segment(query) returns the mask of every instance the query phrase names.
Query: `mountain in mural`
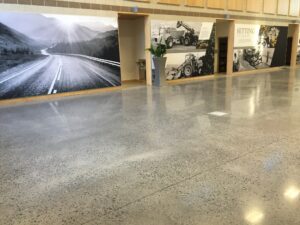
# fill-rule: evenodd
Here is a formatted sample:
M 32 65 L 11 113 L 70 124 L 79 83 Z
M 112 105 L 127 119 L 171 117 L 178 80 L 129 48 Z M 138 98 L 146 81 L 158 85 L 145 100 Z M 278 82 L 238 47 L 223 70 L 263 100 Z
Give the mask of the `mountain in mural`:
M 0 22 L 0 50 L 1 54 L 9 53 L 12 52 L 32 54 L 40 48 L 42 47 L 42 46 L 38 44 L 33 40 L 25 35 L 13 29 L 8 27 Z
M 40 59 L 46 57 L 41 54 L 40 48 L 41 50 L 45 47 L 34 40 L 19 32 L 1 23 L 0 24 L 0 79 L 2 75 L 3 76 L 2 72 L 23 64 Z
M 43 43 L 47 43 L 49 45 L 53 45 L 60 42 L 70 42 L 68 43 L 83 41 L 87 41 L 92 39 L 98 35 L 98 32 L 92 30 L 86 27 L 77 24 L 73 24 L 70 26 L 65 26 L 58 21 L 53 20 L 51 26 L 44 26 L 37 28 L 36 29 L 33 33 L 32 37 L 36 40 L 37 40 Z
M 115 61 L 119 61 L 118 37 L 118 30 L 112 30 L 97 35 L 94 39 L 87 41 L 69 43 L 71 42 L 61 42 L 52 47 L 47 50 L 50 53 L 73 54 L 78 54 L 85 55 L 93 57 L 106 59 Z
M 40 14 L 24 14 L 4 13 L 0 15 L 0 22 L 13 29 L 23 34 L 40 43 L 50 46 L 55 44 L 59 42 L 74 42 L 87 41 L 93 39 L 100 33 L 104 31 L 98 32 L 87 27 L 76 23 L 72 23 L 72 21 L 64 21 L 64 17 L 60 19 L 48 17 Z M 112 28 L 107 26 L 107 30 Z M 18 20 L 18 23 L 14 22 Z M 30 24 L 30 26 L 27 25 Z

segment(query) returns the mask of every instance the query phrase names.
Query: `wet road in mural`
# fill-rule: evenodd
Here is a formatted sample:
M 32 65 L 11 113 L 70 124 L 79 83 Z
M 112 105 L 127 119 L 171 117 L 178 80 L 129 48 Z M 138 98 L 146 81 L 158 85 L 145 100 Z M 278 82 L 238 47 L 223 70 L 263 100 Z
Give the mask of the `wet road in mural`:
M 113 61 L 99 62 L 99 59 L 84 56 L 50 55 L 45 55 L 42 59 L 38 59 L 31 62 L 22 64 L 8 70 L 1 74 L 0 83 L 0 94 L 1 98 L 10 98 L 39 95 L 52 94 L 63 92 L 74 91 L 104 87 L 118 86 L 120 84 L 118 75 L 119 64 Z

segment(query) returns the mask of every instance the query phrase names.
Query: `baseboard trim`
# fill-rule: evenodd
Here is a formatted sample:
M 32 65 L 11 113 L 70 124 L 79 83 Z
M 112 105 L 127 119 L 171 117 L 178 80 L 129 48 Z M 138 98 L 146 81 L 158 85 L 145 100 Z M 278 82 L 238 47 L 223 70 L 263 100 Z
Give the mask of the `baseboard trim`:
M 112 92 L 122 90 L 122 86 L 117 86 L 119 87 L 109 87 L 105 88 L 93 89 L 78 91 L 69 92 L 53 94 L 49 95 L 34 96 L 30 97 L 26 97 L 10 99 L 6 99 L 0 100 L 0 106 L 15 105 L 13 104 L 25 103 L 36 102 L 45 101 L 58 100 L 63 99 L 67 97 L 81 96 L 102 93 Z
M 167 81 L 167 84 L 171 85 L 175 85 L 183 83 L 187 83 L 197 81 L 201 81 L 218 79 L 228 77 L 235 77 L 248 75 L 252 75 L 264 73 L 269 72 L 279 71 L 287 68 L 292 69 L 292 68 L 287 66 L 283 66 L 281 67 L 263 68 L 264 69 L 253 70 L 237 72 L 234 72 L 234 73 L 230 75 L 222 73 L 216 73 L 212 75 L 200 76 L 188 78 L 173 80 Z
M 18 104 L 35 102 L 39 102 L 43 101 L 43 102 L 55 100 L 61 100 L 67 97 L 84 96 L 102 93 L 108 93 L 125 90 L 134 87 L 146 85 L 146 81 L 134 80 L 129 80 L 127 81 L 122 81 L 122 85 L 117 87 L 113 87 L 94 89 L 70 92 L 47 95 L 28 97 L 21 98 L 0 100 L 0 106 L 6 106 Z M 229 77 L 237 77 L 242 76 L 259 74 L 269 72 L 279 71 L 287 68 L 290 69 L 295 69 L 300 68 L 300 64 L 295 67 L 288 67 L 288 66 L 268 68 L 264 69 L 254 70 L 248 71 L 236 72 L 231 75 L 223 74 L 215 74 L 211 75 L 194 77 L 182 79 L 167 81 L 167 85 L 175 85 L 193 82 L 197 82 L 202 81 L 218 79 Z

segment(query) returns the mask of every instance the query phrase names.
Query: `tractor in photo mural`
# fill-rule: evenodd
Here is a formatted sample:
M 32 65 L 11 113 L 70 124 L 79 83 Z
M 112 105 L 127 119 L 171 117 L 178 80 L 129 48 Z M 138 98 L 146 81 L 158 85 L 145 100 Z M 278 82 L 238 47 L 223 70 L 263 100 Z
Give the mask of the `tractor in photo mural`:
M 182 21 L 178 21 L 176 25 L 176 29 L 175 27 L 160 27 L 158 32 L 158 36 L 154 37 L 154 42 L 157 43 L 162 43 L 166 45 L 168 49 L 174 48 L 172 47 L 177 44 L 179 45 L 192 46 L 196 46 L 198 43 L 198 36 L 193 28 L 192 28 L 187 24 Z M 183 27 L 186 30 L 179 29 L 179 28 Z
M 203 62 L 201 58 L 197 58 L 194 54 L 190 53 L 189 53 L 185 55 L 185 60 L 178 68 L 174 68 L 170 71 L 168 72 L 167 76 L 167 80 L 177 79 L 183 77 L 190 77 L 194 75 L 198 75 L 201 74 L 203 65 Z
M 216 29 L 214 24 L 210 37 L 210 39 L 206 41 L 207 48 L 205 52 L 205 55 L 199 57 L 192 53 L 188 53 L 185 55 L 185 59 L 183 63 L 178 67 L 176 68 L 172 68 L 167 74 L 167 80 L 177 79 L 185 77 L 197 76 L 207 74 L 213 74 L 214 72 L 214 59 L 215 37 L 215 33 Z
M 194 29 L 192 28 L 187 24 L 182 21 L 178 21 L 176 26 L 178 30 L 178 28 L 182 27 L 186 29 L 186 31 L 182 37 L 180 43 L 186 46 L 192 46 L 190 45 L 196 46 L 198 42 L 199 37 L 196 33 Z
M 155 43 L 162 43 L 166 45 L 168 49 L 169 49 L 173 48 L 174 44 L 181 44 L 181 37 L 183 36 L 184 32 L 184 31 L 179 30 L 179 32 L 176 28 L 168 27 L 160 27 L 159 30 L 158 36 L 154 38 Z

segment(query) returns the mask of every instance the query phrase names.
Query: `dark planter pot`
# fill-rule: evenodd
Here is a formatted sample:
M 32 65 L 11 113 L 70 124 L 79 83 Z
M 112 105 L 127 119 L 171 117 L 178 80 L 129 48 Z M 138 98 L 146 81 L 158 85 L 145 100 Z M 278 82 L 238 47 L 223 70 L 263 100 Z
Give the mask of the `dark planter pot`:
M 154 57 L 153 60 L 155 68 L 154 78 L 153 85 L 156 86 L 164 86 L 166 85 L 166 81 L 165 70 L 166 62 L 167 58 L 165 57 Z

